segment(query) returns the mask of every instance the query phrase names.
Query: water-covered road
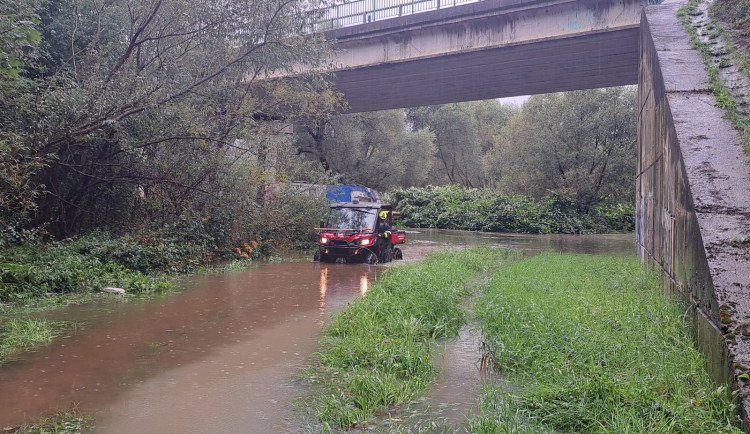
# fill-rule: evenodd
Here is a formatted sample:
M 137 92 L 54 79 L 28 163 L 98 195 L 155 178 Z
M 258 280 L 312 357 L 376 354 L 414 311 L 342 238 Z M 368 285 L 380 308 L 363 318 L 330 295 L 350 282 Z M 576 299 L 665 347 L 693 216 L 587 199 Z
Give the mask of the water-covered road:
M 52 318 L 82 323 L 80 331 L 56 340 L 51 346 L 25 356 L 25 360 L 0 367 L 0 428 L 38 418 L 42 414 L 73 407 L 96 414 L 96 432 L 113 433 L 298 432 L 302 427 L 294 412 L 293 399 L 302 393 L 296 376 L 308 362 L 326 318 L 348 302 L 365 294 L 383 268 L 378 266 L 314 263 L 305 258 L 298 262 L 264 263 L 239 273 L 193 277 L 181 293 L 154 300 L 119 303 L 114 296 L 112 304 L 73 306 L 46 314 Z M 533 251 L 550 250 L 601 253 L 634 254 L 634 236 L 530 236 L 468 233 L 455 231 L 424 231 L 410 234 L 403 250 L 406 261 L 421 259 L 426 252 L 449 246 L 496 245 Z

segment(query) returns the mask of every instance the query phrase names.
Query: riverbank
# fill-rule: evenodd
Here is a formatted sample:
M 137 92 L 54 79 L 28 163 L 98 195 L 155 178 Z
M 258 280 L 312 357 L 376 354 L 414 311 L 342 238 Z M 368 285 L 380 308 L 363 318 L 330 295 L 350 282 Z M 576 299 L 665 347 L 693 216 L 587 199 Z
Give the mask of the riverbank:
M 544 254 L 518 262 L 506 253 L 490 250 L 464 250 L 430 257 L 424 264 L 411 264 L 387 271 L 365 297 L 333 317 L 321 341 L 320 356 L 304 374 L 318 393 L 305 407 L 325 430 L 360 428 L 389 430 L 404 422 L 396 417 L 382 418 L 415 401 L 429 389 L 436 373 L 429 361 L 430 348 L 438 338 L 451 338 L 463 322 L 475 316 L 483 328 L 484 365 L 499 374 L 498 380 L 488 382 L 480 401 L 482 411 L 465 422 L 472 432 L 552 432 L 556 430 L 594 432 L 640 432 L 664 426 L 682 432 L 739 432 L 737 418 L 727 390 L 712 384 L 704 370 L 702 357 L 694 348 L 679 304 L 663 295 L 658 278 L 632 257 Z M 469 311 L 459 307 L 473 291 L 480 298 Z M 499 269 L 489 281 L 471 280 L 485 272 Z M 452 324 L 448 327 L 432 327 L 423 318 L 440 318 L 437 324 Z M 414 287 L 428 286 L 426 293 L 416 293 L 410 282 L 419 281 Z
M 39 312 L 61 308 L 69 305 L 118 303 L 134 299 L 159 297 L 178 290 L 181 286 L 174 283 L 182 276 L 216 272 L 237 271 L 249 266 L 255 261 L 278 257 L 269 243 L 257 238 L 231 252 L 218 255 L 205 245 L 188 241 L 179 242 L 172 237 L 150 235 L 114 237 L 107 233 L 94 233 L 87 236 L 62 242 L 45 242 L 35 239 L 16 245 L 6 245 L 0 254 L 0 359 L 0 365 L 11 362 L 17 353 L 49 344 L 54 338 L 72 331 L 79 326 L 73 321 L 52 321 L 35 317 Z
M 633 203 L 607 204 L 598 204 L 587 210 L 582 210 L 572 198 L 553 193 L 538 200 L 527 196 L 506 194 L 497 190 L 469 188 L 452 185 L 393 190 L 386 195 L 401 215 L 399 223 L 407 227 L 428 228 L 508 233 L 549 234 L 589 234 L 626 233 L 635 231 L 635 210 Z

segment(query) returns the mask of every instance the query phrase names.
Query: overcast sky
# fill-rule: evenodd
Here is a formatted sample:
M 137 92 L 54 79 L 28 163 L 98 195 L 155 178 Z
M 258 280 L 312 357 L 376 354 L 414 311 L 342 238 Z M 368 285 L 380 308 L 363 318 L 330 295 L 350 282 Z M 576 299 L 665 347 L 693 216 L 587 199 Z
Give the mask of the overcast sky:
M 503 98 L 499 98 L 498 101 L 503 104 L 508 104 L 506 103 L 514 104 L 520 106 L 530 97 L 527 94 L 526 96 L 522 96 Z

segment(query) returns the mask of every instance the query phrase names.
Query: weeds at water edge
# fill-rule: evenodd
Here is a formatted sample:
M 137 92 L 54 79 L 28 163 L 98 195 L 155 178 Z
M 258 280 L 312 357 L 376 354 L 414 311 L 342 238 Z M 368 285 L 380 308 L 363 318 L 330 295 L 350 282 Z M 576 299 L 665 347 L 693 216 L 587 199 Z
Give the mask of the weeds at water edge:
M 70 329 L 75 327 L 75 323 L 60 321 L 51 321 L 35 319 L 26 319 L 12 318 L 0 324 L 0 366 L 8 361 L 10 357 L 20 351 L 43 345 L 47 345 L 57 336 L 66 329 Z
M 0 430 L 4 433 L 23 434 L 78 434 L 84 432 L 89 432 L 93 426 L 93 415 L 76 410 L 60 411 L 35 423 L 13 427 L 7 427 Z

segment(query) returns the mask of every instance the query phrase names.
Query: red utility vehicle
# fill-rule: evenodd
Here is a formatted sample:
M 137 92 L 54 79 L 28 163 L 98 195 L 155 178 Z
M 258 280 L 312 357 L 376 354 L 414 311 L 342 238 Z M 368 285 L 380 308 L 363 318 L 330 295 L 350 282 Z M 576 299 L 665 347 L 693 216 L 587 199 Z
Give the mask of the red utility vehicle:
M 395 246 L 406 242 L 406 231 L 395 230 L 392 225 L 393 217 L 392 205 L 388 203 L 351 201 L 332 203 L 329 209 L 329 213 L 326 221 L 321 223 L 319 230 L 318 247 L 314 257 L 314 261 L 333 262 L 340 260 L 344 262 L 385 263 L 395 259 L 402 259 L 402 251 Z M 389 237 L 378 237 L 378 216 L 381 211 L 387 211 L 386 221 L 391 228 Z

